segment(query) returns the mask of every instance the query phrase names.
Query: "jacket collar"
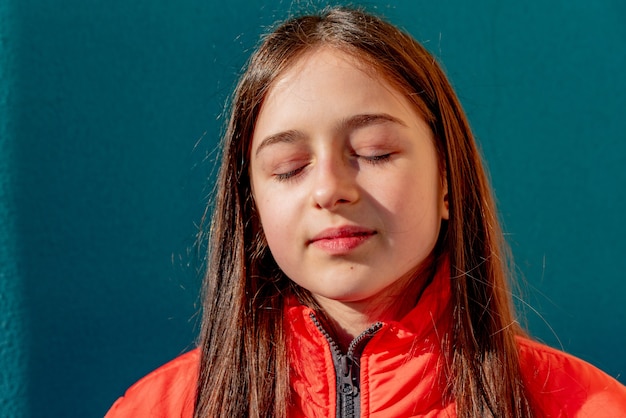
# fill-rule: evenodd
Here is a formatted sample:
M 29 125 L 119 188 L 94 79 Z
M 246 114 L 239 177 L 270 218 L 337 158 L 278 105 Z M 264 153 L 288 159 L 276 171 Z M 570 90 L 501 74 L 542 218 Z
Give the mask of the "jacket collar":
M 452 321 L 450 276 L 448 264 L 443 263 L 413 309 L 402 320 L 385 322 L 365 346 L 360 357 L 361 396 L 360 394 L 361 416 L 420 416 L 428 413 L 434 416 L 453 416 L 454 404 L 444 399 L 446 367 L 442 352 L 442 342 L 447 339 Z M 290 383 L 292 390 L 292 397 L 289 416 L 298 417 L 322 417 L 335 416 L 337 399 L 336 376 L 331 349 L 326 338 L 311 318 L 313 310 L 300 304 L 295 298 L 288 298 L 285 308 L 286 331 L 290 361 Z

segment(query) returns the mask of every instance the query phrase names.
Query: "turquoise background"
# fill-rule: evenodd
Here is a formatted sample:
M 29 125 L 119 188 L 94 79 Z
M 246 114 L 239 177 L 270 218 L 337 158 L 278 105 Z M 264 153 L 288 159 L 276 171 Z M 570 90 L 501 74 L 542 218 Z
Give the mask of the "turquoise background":
M 139 377 L 192 346 L 198 327 L 199 258 L 194 254 L 194 238 L 211 186 L 216 142 L 224 125 L 221 113 L 240 69 L 264 27 L 302 7 L 300 2 L 266 1 L 262 7 L 251 1 L 0 0 L 0 417 L 98 417 Z M 365 5 L 407 29 L 440 57 L 466 109 L 490 167 L 502 217 L 517 262 L 529 328 L 537 338 L 589 360 L 626 383 L 625 271 L 626 155 L 626 3 L 615 1 L 479 2 L 406 0 L 394 2 L 369 2 Z

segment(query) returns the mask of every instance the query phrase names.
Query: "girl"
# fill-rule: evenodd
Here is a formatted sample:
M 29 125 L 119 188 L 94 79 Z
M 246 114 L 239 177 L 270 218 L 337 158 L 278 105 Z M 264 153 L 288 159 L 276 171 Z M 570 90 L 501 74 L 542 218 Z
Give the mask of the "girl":
M 332 8 L 320 14 L 288 20 L 267 36 L 251 59 L 234 94 L 230 123 L 223 142 L 223 154 L 210 233 L 209 262 L 205 285 L 202 335 L 199 348 L 175 360 L 138 382 L 110 409 L 108 417 L 139 416 L 228 417 L 398 417 L 421 416 L 437 417 L 626 416 L 626 389 L 607 375 L 580 360 L 526 339 L 513 314 L 508 286 L 507 256 L 491 193 L 468 123 L 449 82 L 431 55 L 411 37 L 384 21 L 358 10 Z

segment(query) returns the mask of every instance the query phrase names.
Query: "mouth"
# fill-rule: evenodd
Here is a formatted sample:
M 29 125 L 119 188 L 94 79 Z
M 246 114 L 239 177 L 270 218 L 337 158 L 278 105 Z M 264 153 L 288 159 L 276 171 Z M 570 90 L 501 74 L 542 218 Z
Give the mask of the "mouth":
M 325 229 L 307 242 L 307 245 L 313 246 L 330 254 L 337 255 L 346 253 L 358 247 L 378 233 L 374 230 L 356 226 L 344 226 L 342 227 Z

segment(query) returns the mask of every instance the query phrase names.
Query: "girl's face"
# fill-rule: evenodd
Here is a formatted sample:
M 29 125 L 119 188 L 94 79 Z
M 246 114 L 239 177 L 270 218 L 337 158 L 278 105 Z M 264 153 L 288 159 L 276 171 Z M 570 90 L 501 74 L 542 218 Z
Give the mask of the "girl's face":
M 322 48 L 305 55 L 279 77 L 271 87 L 260 111 L 252 139 L 250 172 L 254 197 L 263 229 L 272 254 L 278 265 L 289 278 L 312 293 L 323 308 L 332 303 L 376 303 L 380 298 L 398 295 L 431 253 L 437 240 L 442 219 L 447 219 L 446 189 L 441 180 L 433 135 L 428 126 L 405 97 L 388 83 L 349 55 L 332 48 Z

